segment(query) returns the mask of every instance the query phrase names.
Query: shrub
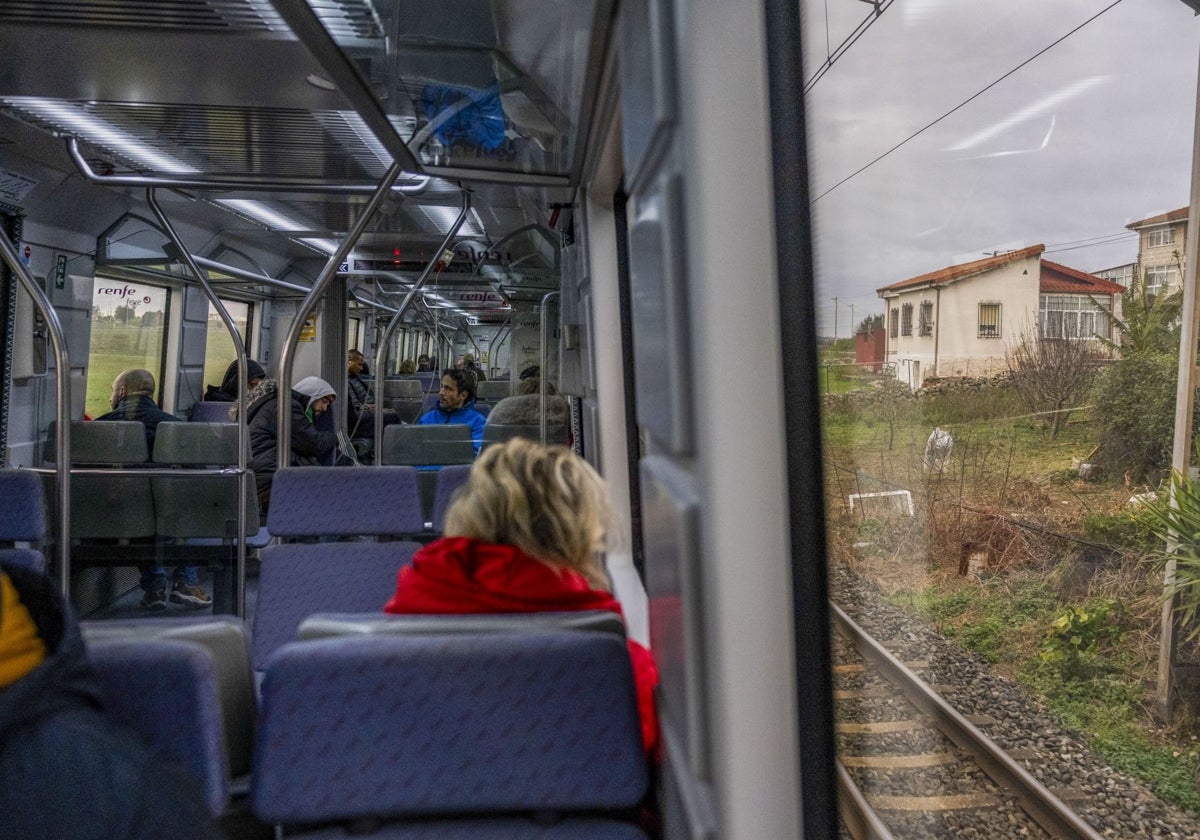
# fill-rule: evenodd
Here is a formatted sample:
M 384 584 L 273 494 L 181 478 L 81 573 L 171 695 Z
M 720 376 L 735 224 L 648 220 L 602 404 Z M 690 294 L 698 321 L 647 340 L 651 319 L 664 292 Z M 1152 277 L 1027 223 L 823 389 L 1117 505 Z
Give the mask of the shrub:
M 1079 678 L 1085 676 L 1088 669 L 1088 656 L 1104 645 L 1119 640 L 1121 630 L 1113 615 L 1117 608 L 1113 602 L 1102 602 L 1089 607 L 1078 608 L 1069 606 L 1055 618 L 1047 629 L 1040 648 L 1041 662 L 1058 665 L 1064 676 Z
M 1126 472 L 1131 480 L 1142 481 L 1170 465 L 1177 381 L 1177 358 L 1169 353 L 1142 351 L 1129 352 L 1106 369 L 1100 379 L 1096 400 L 1102 429 L 1099 461 L 1116 476 Z

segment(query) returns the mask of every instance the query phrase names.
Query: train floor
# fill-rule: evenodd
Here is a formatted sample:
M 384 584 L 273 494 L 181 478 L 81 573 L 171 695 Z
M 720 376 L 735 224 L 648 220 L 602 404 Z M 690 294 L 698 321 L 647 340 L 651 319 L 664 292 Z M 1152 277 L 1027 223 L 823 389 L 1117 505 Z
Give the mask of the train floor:
M 134 587 L 109 604 L 88 614 L 86 620 L 126 620 L 151 617 L 157 618 L 190 617 L 209 615 L 214 614 L 212 606 L 200 608 L 191 607 L 168 602 L 165 610 L 149 611 L 141 607 L 142 591 L 139 587 Z M 258 564 L 256 560 L 250 560 L 247 565 L 246 582 L 246 624 L 251 622 L 256 601 L 258 581 Z M 213 591 L 212 573 L 205 569 L 200 569 L 200 583 L 211 595 Z

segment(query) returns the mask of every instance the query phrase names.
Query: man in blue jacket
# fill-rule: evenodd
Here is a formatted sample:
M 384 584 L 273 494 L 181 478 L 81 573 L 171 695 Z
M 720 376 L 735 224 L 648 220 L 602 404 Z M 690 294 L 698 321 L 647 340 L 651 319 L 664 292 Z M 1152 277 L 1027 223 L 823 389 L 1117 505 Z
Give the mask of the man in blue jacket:
M 420 417 L 417 422 L 422 425 L 431 424 L 466 425 L 470 427 L 474 446 L 474 451 L 477 455 L 482 445 L 483 434 L 486 418 L 473 408 L 477 381 L 469 371 L 446 367 L 442 374 L 438 406 Z

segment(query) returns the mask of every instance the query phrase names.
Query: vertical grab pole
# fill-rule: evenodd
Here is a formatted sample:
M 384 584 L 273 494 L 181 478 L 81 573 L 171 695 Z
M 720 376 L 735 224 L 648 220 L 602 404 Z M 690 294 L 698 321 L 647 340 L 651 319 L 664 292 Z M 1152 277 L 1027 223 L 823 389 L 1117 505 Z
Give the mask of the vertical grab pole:
M 70 564 L 70 372 L 67 346 L 61 323 L 48 298 L 19 257 L 16 248 L 5 235 L 0 234 L 0 255 L 29 295 L 45 320 L 55 354 L 56 374 L 56 409 L 57 413 L 56 434 L 56 493 L 59 513 L 58 532 L 58 573 L 60 590 L 65 600 L 69 600 Z
M 394 161 L 375 192 L 357 220 L 330 257 L 305 297 L 287 335 L 281 352 L 279 375 L 279 406 L 277 412 L 277 469 L 285 468 L 290 463 L 290 390 L 295 351 L 304 322 L 315 307 L 316 302 L 333 279 L 340 265 L 361 236 L 370 220 L 388 196 L 392 185 L 402 171 L 401 162 Z
M 375 429 L 374 464 L 378 467 L 382 462 L 382 446 L 383 438 L 382 423 L 383 411 L 379 396 L 382 392 L 380 375 L 387 358 L 391 336 L 415 298 L 426 282 L 443 253 L 466 219 L 471 207 L 471 192 L 463 190 L 462 210 L 447 232 L 441 244 L 412 287 L 408 292 L 384 331 L 376 349 L 375 367 L 376 371 L 376 398 L 374 408 L 374 425 Z M 435 348 L 437 340 L 436 327 L 435 327 Z
M 548 366 L 548 351 L 549 337 L 547 333 L 548 307 L 551 298 L 560 297 L 561 293 L 557 291 L 547 292 L 543 297 L 541 305 L 539 393 L 540 397 L 540 416 L 539 420 L 540 438 L 541 443 L 545 444 L 547 437 L 547 415 L 546 411 Z
M 151 187 L 146 189 L 147 201 L 168 236 L 183 257 L 189 269 L 197 280 L 210 304 L 216 309 L 233 342 L 239 377 L 237 424 L 238 457 L 237 492 L 235 596 L 235 614 L 240 618 L 245 618 L 246 552 L 245 536 L 246 522 L 245 510 L 248 501 L 245 482 L 246 454 L 249 448 L 245 400 L 248 389 L 248 361 L 244 342 L 232 318 L 212 287 L 206 274 L 200 268 L 157 201 L 155 188 Z

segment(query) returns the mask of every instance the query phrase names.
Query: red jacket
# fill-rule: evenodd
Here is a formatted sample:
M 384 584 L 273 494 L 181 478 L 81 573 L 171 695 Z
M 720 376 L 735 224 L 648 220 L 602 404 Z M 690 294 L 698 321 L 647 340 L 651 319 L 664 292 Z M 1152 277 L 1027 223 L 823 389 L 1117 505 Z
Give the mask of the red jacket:
M 412 564 L 400 570 L 396 593 L 384 608 L 385 612 L 396 614 L 532 613 L 536 612 L 606 610 L 621 614 L 621 606 L 610 593 L 592 588 L 580 574 L 570 570 L 553 568 L 527 555 L 516 547 L 492 544 L 460 537 L 448 537 L 429 543 L 415 554 Z M 653 691 L 658 681 L 657 669 L 649 651 L 632 639 L 628 644 L 633 669 L 644 742 L 648 755 L 655 756 L 658 739 Z

